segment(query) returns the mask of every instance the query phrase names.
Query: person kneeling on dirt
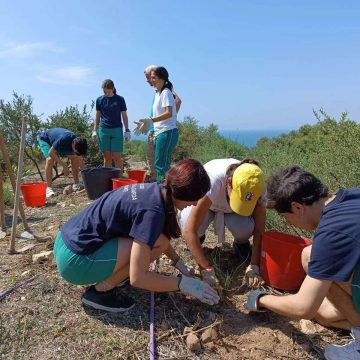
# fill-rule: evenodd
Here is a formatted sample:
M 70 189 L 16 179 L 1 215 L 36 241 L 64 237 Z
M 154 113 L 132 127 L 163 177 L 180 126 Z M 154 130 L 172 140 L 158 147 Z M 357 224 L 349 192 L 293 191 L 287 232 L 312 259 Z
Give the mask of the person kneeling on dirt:
M 264 175 L 257 162 L 252 159 L 245 159 L 241 161 L 234 159 L 215 159 L 203 165 L 209 175 L 211 182 L 211 188 L 203 198 L 194 206 L 184 209 L 181 213 L 182 234 L 187 243 L 190 251 L 200 268 L 204 280 L 213 285 L 218 283 L 214 270 L 205 256 L 201 246 L 205 238 L 205 231 L 213 220 L 214 227 L 220 243 L 225 242 L 225 225 L 234 237 L 233 247 L 240 263 L 250 263 L 245 272 L 245 278 L 249 286 L 254 287 L 260 286 L 263 282 L 259 272 L 259 268 L 261 245 L 261 238 L 265 228 L 266 206 L 265 186 Z M 249 239 L 253 235 L 253 243 L 252 252 Z
M 68 177 L 70 171 L 66 163 L 61 159 L 67 156 L 71 163 L 72 174 L 74 180 L 73 191 L 77 191 L 82 189 L 85 187 L 79 181 L 79 170 L 86 168 L 82 156 L 87 153 L 87 143 L 86 139 L 77 137 L 73 132 L 63 128 L 53 128 L 41 132 L 38 137 L 38 142 L 41 150 L 46 159 L 45 169 L 45 173 L 47 185 L 46 194 L 46 198 L 56 195 L 52 188 L 52 170 L 55 163 L 57 163 L 63 167 L 63 174 Z
M 268 295 L 264 292 L 259 290 L 252 291 L 249 296 L 246 307 L 254 312 L 265 308 L 285 316 L 300 319 L 314 319 L 324 326 L 352 330 L 354 341 L 347 345 L 343 346 L 330 345 L 325 348 L 325 356 L 327 360 L 340 359 L 360 360 L 360 203 L 360 188 L 341 189 L 333 196 L 329 194 L 327 187 L 320 182 L 315 176 L 297 167 L 288 167 L 274 174 L 269 180 L 267 188 L 268 194 L 268 207 L 273 208 L 284 217 L 288 224 L 309 231 L 315 231 L 313 244 L 304 249 L 302 255 L 303 266 L 307 274 L 298 292 L 294 295 L 280 296 Z
M 125 295 L 117 285 L 129 279 L 132 286 L 158 292 L 179 291 L 185 294 L 190 295 L 210 305 L 217 304 L 219 300 L 217 292 L 206 283 L 193 277 L 190 270 L 179 257 L 170 243 L 170 239 L 179 237 L 181 233 L 177 218 L 177 211 L 196 203 L 209 189 L 210 180 L 202 165 L 196 160 L 189 159 L 178 162 L 167 172 L 164 184 L 150 183 L 129 185 L 106 193 L 62 226 L 55 240 L 54 255 L 60 275 L 68 282 L 79 285 L 92 285 L 86 290 L 82 298 L 83 305 L 111 312 L 121 312 L 130 309 L 134 304 L 133 300 Z M 182 273 L 181 277 L 168 276 L 149 271 L 149 265 L 163 253 L 175 263 L 175 267 Z

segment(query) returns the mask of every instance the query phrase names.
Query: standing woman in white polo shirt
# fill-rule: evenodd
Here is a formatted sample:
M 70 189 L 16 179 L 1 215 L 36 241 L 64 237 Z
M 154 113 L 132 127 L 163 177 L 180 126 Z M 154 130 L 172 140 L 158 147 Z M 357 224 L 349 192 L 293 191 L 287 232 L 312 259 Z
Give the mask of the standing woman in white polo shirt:
M 153 107 L 153 115 L 152 120 L 154 124 L 155 136 L 155 167 L 157 175 L 157 181 L 161 183 L 164 179 L 166 171 L 170 168 L 172 158 L 172 154 L 178 141 L 179 136 L 177 126 L 176 127 L 177 115 L 176 106 L 174 96 L 172 92 L 173 86 L 169 80 L 169 76 L 168 72 L 165 68 L 160 66 L 155 69 L 151 72 L 151 83 L 157 89 L 155 96 Z

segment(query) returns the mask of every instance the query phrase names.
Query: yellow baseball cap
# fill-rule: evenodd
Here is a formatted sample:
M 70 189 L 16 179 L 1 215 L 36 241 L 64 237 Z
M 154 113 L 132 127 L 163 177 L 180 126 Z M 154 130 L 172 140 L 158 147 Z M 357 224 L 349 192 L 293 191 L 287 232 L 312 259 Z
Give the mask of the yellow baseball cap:
M 243 216 L 250 216 L 253 212 L 258 200 L 264 191 L 265 187 L 264 175 L 262 170 L 256 164 L 243 163 L 234 172 L 232 178 L 232 189 L 230 197 L 230 208 L 236 213 Z

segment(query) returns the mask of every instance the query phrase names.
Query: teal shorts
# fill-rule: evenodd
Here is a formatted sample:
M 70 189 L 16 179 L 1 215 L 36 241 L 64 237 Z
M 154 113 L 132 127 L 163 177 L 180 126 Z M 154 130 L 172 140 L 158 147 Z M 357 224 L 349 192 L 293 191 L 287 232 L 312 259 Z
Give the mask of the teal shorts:
M 115 268 L 117 260 L 118 244 L 118 239 L 112 239 L 106 242 L 96 251 L 88 255 L 80 255 L 73 252 L 65 245 L 60 232 L 56 236 L 54 247 L 54 256 L 60 275 L 68 282 L 77 285 L 88 285 L 97 283 L 107 279 L 111 276 Z
M 360 261 L 355 268 L 352 281 L 352 297 L 353 303 L 358 314 L 359 313 L 360 315 Z
M 124 138 L 123 131 L 122 127 L 112 128 L 105 128 L 100 126 L 97 131 L 99 142 L 100 151 L 103 152 L 109 151 L 112 152 L 118 152 L 122 153 L 124 150 Z
M 46 159 L 49 157 L 49 153 L 51 146 L 46 142 L 44 140 L 38 139 L 38 143 L 40 147 L 41 151 Z M 68 155 L 62 154 L 57 152 L 58 156 L 62 157 L 66 157 Z

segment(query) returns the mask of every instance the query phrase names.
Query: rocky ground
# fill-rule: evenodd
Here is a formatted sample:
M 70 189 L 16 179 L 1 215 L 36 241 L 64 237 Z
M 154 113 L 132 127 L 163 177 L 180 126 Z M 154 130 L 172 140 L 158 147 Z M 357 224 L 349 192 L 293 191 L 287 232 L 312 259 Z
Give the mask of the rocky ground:
M 32 255 L 53 250 L 53 241 L 60 225 L 90 203 L 85 192 L 62 195 L 50 199 L 45 207 L 25 209 L 30 228 L 41 240 L 16 241 L 17 250 L 28 244 L 35 244 L 34 248 L 24 253 L 13 255 L 8 254 L 9 235 L 0 240 L 0 291 L 8 289 L 20 281 L 36 276 L 32 282 L 14 291 L 0 303 L 0 359 L 149 359 L 149 313 L 150 297 L 149 292 L 137 289 L 125 288 L 136 300 L 136 306 L 125 315 L 111 315 L 83 308 L 79 300 L 85 287 L 67 284 L 59 276 L 51 255 L 35 261 Z M 155 293 L 155 322 L 157 359 L 322 359 L 322 349 L 329 343 L 346 343 L 350 338 L 346 332 L 329 330 L 309 321 L 294 321 L 269 312 L 249 314 L 244 307 L 249 289 L 242 283 L 244 268 L 239 266 L 232 252 L 230 235 L 223 247 L 217 247 L 215 236 L 210 228 L 205 244 L 206 252 L 215 265 L 224 287 L 224 298 L 219 305 L 211 307 L 177 293 Z M 176 273 L 166 258 L 162 257 L 159 262 L 158 271 L 168 274 Z M 185 244 L 181 238 L 173 242 L 187 263 L 191 263 L 191 258 L 184 255 Z M 9 208 L 6 218 L 9 231 L 11 228 L 11 212 Z M 64 181 L 54 187 L 60 190 L 70 183 Z M 18 227 L 18 234 L 22 232 L 21 221 Z

